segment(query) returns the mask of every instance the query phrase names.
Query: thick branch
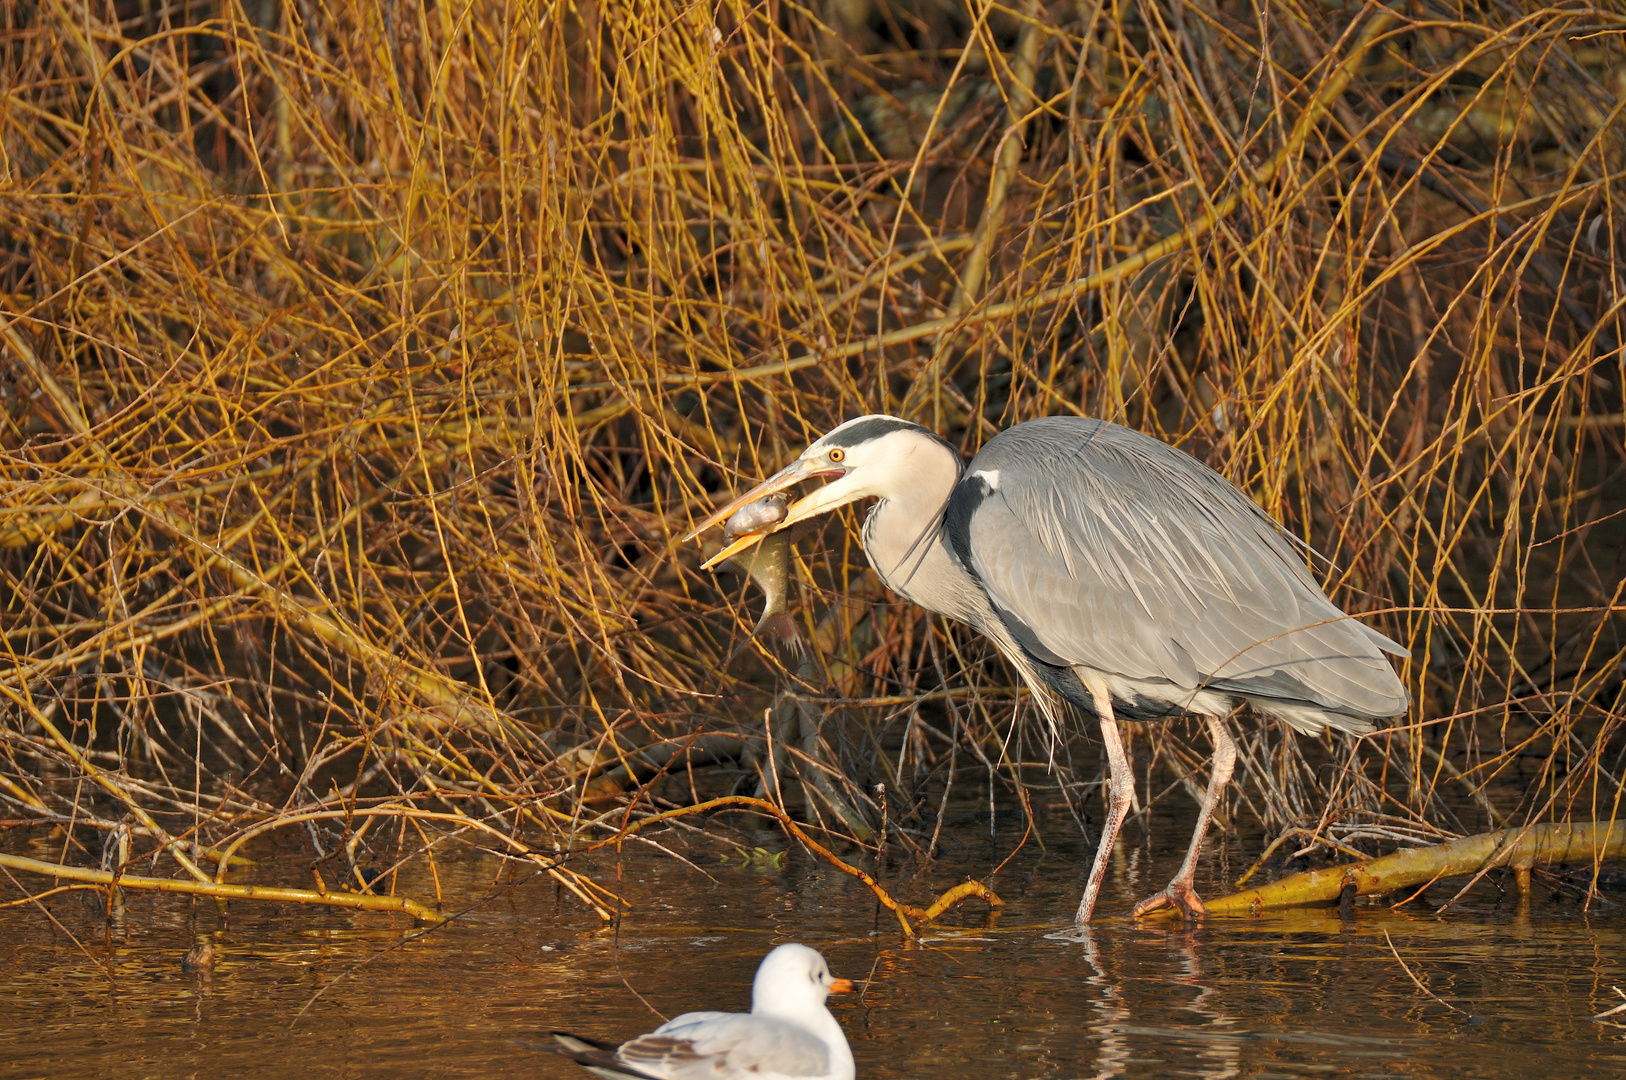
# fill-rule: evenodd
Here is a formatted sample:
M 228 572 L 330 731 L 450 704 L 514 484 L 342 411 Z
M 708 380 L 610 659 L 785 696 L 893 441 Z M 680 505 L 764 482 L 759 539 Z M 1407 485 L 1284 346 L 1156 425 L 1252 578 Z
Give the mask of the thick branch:
M 1274 908 L 1336 902 L 1347 887 L 1353 887 L 1355 895 L 1385 894 L 1439 880 L 1506 866 L 1526 870 L 1536 863 L 1590 863 L 1626 855 L 1626 822 L 1589 822 L 1572 824 L 1549 824 L 1493 832 L 1438 845 L 1404 850 L 1372 861 L 1291 875 L 1264 886 L 1205 901 L 1209 915 L 1250 915 Z

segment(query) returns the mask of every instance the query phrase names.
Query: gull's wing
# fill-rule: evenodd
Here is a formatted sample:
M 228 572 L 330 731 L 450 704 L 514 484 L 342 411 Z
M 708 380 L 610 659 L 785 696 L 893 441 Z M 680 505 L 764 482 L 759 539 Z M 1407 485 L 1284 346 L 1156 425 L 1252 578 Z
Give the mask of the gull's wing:
M 617 1044 L 555 1031 L 552 1035 L 562 1048 L 561 1052 L 603 1080 L 658 1080 L 645 1074 L 628 1071 L 621 1067 L 615 1056 Z
M 652 1032 L 621 1045 L 614 1057 L 630 1076 L 658 1080 L 727 1080 L 761 1076 L 820 1077 L 829 1072 L 829 1052 L 824 1043 L 803 1028 L 776 1019 L 745 1014 L 713 1013 L 689 1013 L 678 1017 Z

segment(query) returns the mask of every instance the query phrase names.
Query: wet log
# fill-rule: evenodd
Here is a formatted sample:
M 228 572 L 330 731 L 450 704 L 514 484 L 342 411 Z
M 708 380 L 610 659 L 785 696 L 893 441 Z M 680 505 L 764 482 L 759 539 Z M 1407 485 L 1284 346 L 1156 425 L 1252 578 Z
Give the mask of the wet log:
M 1438 845 L 1404 850 L 1370 861 L 1295 874 L 1266 885 L 1205 901 L 1208 914 L 1216 916 L 1248 915 L 1282 907 L 1337 903 L 1341 895 L 1352 888 L 1354 895 L 1382 894 L 1500 867 L 1512 867 L 1524 883 L 1535 864 L 1586 863 L 1626 855 L 1626 821 L 1540 825 L 1500 830 Z

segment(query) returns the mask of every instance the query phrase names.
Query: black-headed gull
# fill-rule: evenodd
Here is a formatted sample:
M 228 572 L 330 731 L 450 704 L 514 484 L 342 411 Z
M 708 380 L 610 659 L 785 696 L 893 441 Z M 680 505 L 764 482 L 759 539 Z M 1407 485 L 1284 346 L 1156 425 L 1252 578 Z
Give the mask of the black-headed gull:
M 823 957 L 816 950 L 799 944 L 783 944 L 774 949 L 763 959 L 754 978 L 751 1013 L 695 1012 L 682 1014 L 652 1032 L 617 1046 L 558 1032 L 553 1033 L 567 1055 L 597 1076 L 611 1080 L 855 1080 L 855 1065 L 844 1033 L 825 1005 L 829 993 L 852 991 L 850 980 L 833 978 Z

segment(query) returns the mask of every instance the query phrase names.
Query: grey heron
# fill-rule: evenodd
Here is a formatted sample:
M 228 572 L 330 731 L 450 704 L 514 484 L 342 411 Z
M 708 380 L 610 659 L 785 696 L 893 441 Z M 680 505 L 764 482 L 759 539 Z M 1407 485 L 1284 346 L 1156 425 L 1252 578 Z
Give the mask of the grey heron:
M 829 482 L 792 504 L 777 530 L 867 497 L 876 499 L 862 526 L 862 545 L 872 567 L 889 588 L 922 607 L 967 624 L 988 637 L 1025 681 L 1043 715 L 1058 731 L 1062 701 L 1098 718 L 1110 778 L 1108 812 L 1076 921 L 1081 926 L 1091 919 L 1114 842 L 1133 799 L 1132 777 L 1117 722 L 1194 714 L 1204 720 L 1213 745 L 1211 777 L 1185 859 L 1167 888 L 1135 905 L 1136 917 L 1171 903 L 1189 920 L 1205 913 L 1193 882 L 1205 833 L 1234 767 L 1236 752 L 1224 720 L 1242 702 L 1304 734 L 1372 731 L 1375 721 L 1405 713 L 1409 697 L 1385 654 L 1408 656 L 1396 642 L 1345 614 L 1326 597 L 1284 529 L 1232 483 L 1182 451 L 1131 429 L 1091 418 L 1053 417 L 1021 422 L 991 438 L 967 467 L 947 441 L 917 424 L 872 414 L 848 421 L 812 443 L 794 462 L 701 522 L 691 537 L 754 500 L 818 477 Z M 736 539 L 729 553 L 754 540 Z

